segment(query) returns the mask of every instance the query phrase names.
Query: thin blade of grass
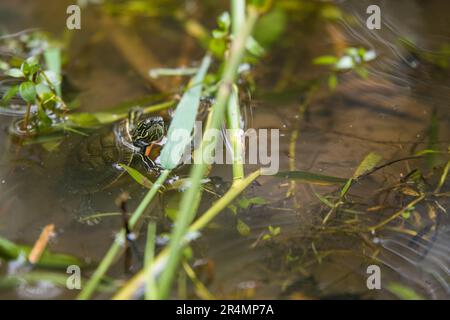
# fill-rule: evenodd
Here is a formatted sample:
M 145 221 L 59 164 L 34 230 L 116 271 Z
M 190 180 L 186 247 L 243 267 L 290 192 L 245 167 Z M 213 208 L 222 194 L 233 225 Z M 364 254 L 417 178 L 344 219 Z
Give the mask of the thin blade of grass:
M 285 172 L 280 172 L 275 175 L 276 177 L 285 178 L 311 184 L 322 185 L 330 185 L 346 183 L 348 179 L 325 175 L 304 171 L 283 171 Z
M 145 248 L 144 266 L 146 267 L 150 266 L 153 262 L 154 258 L 155 247 L 156 233 L 156 224 L 153 222 L 148 224 L 147 235 L 146 250 Z M 145 295 L 146 300 L 152 300 L 157 298 L 157 290 L 155 280 L 153 275 L 149 274 L 147 279 Z
M 57 95 L 60 97 L 62 96 L 61 87 L 61 56 L 61 52 L 60 48 L 54 47 L 49 47 L 49 48 L 45 50 L 44 56 L 46 64 L 48 69 L 54 73 L 58 78 L 59 79 L 58 83 L 54 84 Z
M 244 164 L 241 136 L 241 117 L 238 96 L 238 87 L 234 84 L 229 100 L 227 110 L 227 127 L 230 133 L 230 142 L 232 151 L 233 179 L 234 181 L 238 180 L 243 179 L 244 175 L 244 169 L 243 162 Z

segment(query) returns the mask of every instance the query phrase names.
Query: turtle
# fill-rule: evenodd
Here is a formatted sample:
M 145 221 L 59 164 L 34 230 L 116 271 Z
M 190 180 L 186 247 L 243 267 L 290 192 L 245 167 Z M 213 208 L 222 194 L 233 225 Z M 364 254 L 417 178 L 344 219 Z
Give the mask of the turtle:
M 125 170 L 119 164 L 130 166 L 137 158 L 147 170 L 157 172 L 159 168 L 155 161 L 159 152 L 165 132 L 164 120 L 161 116 L 144 117 L 141 109 L 131 109 L 128 117 L 108 126 L 98 129 L 75 145 L 69 153 L 65 163 L 64 172 L 64 177 L 70 193 L 91 194 L 105 189 L 110 186 L 122 176 Z

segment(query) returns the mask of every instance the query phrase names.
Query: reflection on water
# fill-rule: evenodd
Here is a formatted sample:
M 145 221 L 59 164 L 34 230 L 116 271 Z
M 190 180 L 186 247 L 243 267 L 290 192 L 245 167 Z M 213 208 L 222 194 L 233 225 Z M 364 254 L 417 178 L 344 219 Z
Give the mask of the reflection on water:
M 207 284 L 216 297 L 290 298 L 393 298 L 389 290 L 369 291 L 366 286 L 367 265 L 380 264 L 383 284 L 399 282 L 430 298 L 450 298 L 449 283 L 448 219 L 429 219 L 425 217 L 432 209 L 440 217 L 448 207 L 448 197 L 435 198 L 417 206 L 410 219 L 396 227 L 410 230 L 410 235 L 388 230 L 372 233 L 355 231 L 360 224 L 370 226 L 412 200 L 408 196 L 391 188 L 414 169 L 433 172 L 422 159 L 397 163 L 354 185 L 350 194 L 351 204 L 342 212 L 332 215 L 328 224 L 322 228 L 323 217 L 329 211 L 316 195 L 333 194 L 335 188 L 306 185 L 270 177 L 263 177 L 249 189 L 246 197 L 263 197 L 268 203 L 238 209 L 237 216 L 226 210 L 194 245 L 196 260 L 208 259 L 214 262 L 214 275 Z M 450 39 L 443 24 L 449 4 L 437 1 L 389 1 L 380 2 L 386 19 L 380 32 L 369 32 L 364 27 L 366 1 L 343 1 L 342 6 L 358 23 L 343 23 L 337 26 L 347 44 L 375 49 L 379 57 L 369 68 L 369 78 L 365 80 L 350 73 L 342 75 L 334 93 L 322 86 L 310 100 L 304 84 L 316 76 L 318 68 L 310 63 L 314 57 L 336 51 L 338 44 L 327 26 L 319 26 L 305 34 L 302 22 L 292 22 L 285 42 L 273 51 L 258 72 L 258 88 L 253 101 L 250 124 L 255 128 L 280 128 L 280 170 L 298 169 L 348 178 L 368 152 L 380 153 L 386 161 L 402 158 L 429 147 L 429 128 L 434 114 L 439 124 L 433 148 L 447 150 L 449 141 L 449 71 L 436 68 L 416 54 L 411 54 L 397 41 L 398 37 L 414 40 L 420 52 L 436 52 L 442 42 Z M 105 216 L 96 224 L 80 222 L 80 217 L 87 214 L 117 212 L 114 200 L 125 189 L 133 196 L 128 206 L 133 209 L 146 192 L 126 178 L 113 187 L 87 198 L 67 193 L 59 183 L 67 154 L 78 138 L 65 138 L 57 152 L 49 153 L 34 145 L 20 146 L 12 142 L 5 130 L 12 118 L 0 116 L 0 151 L 2 155 L 0 166 L 0 235 L 20 243 L 32 244 L 46 224 L 55 223 L 58 235 L 51 245 L 53 251 L 65 252 L 96 261 L 104 255 L 121 223 L 118 215 Z M 107 57 L 107 63 L 102 63 L 103 50 L 109 50 L 111 45 L 104 42 L 83 52 L 69 68 L 77 84 L 82 83 L 80 98 L 82 109 L 91 110 L 149 93 L 134 76 L 123 82 L 124 62 L 114 56 Z M 159 220 L 161 232 L 168 230 L 170 222 L 163 218 L 162 204 L 176 200 L 170 197 L 160 200 L 148 212 L 149 218 Z M 32 289 L 43 290 L 42 297 L 71 297 L 73 293 L 40 286 Z M 0 297 L 34 297 L 26 287 L 15 290 L 0 291 Z M 229 168 L 219 166 L 212 172 L 226 183 L 230 181 Z M 280 235 L 268 240 L 262 239 L 269 226 L 281 227 Z M 243 236 L 235 229 L 240 219 L 251 229 L 250 235 Z M 110 274 L 117 278 L 125 278 L 123 264 L 119 261 Z M 23 12 L 45 26 L 44 13 Z M 439 175 L 438 169 L 425 183 L 435 186 Z M 206 193 L 201 213 L 215 197 Z M 291 137 L 294 131 L 298 135 L 293 158 Z M 286 69 L 296 76 L 286 80 L 283 76 Z M 139 238 L 138 251 L 144 251 L 143 237 Z M 301 111 L 306 101 L 309 107 L 306 113 Z M 85 32 L 96 28 L 90 22 Z M 17 27 L 30 27 L 30 20 L 26 23 Z M 6 273 L 6 266 L 0 264 L 0 270 Z M 99 62 L 87 66 L 89 59 Z M 444 184 L 442 192 L 448 191 L 448 184 Z

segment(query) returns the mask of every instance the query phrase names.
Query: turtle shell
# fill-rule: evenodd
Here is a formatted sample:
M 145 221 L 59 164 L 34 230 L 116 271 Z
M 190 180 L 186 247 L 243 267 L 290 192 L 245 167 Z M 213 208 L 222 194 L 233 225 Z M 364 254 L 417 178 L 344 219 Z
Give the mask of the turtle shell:
M 135 149 L 132 143 L 128 120 L 123 120 L 112 125 L 102 128 L 80 141 L 71 151 L 68 156 L 65 167 L 65 177 L 66 181 L 69 186 L 69 191 L 73 193 L 94 193 L 104 189 L 116 181 L 123 174 L 124 170 L 118 164 L 123 164 L 130 165 L 132 161 Z

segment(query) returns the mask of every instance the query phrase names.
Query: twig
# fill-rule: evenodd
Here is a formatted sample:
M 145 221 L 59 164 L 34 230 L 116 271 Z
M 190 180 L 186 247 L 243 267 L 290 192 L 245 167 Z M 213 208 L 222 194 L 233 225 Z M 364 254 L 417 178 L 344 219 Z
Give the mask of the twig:
M 54 224 L 48 224 L 42 231 L 38 239 L 35 243 L 31 251 L 28 256 L 28 261 L 33 265 L 37 263 L 45 250 L 48 243 L 50 239 L 54 234 Z
M 421 196 L 417 198 L 401 209 L 388 218 L 376 225 L 371 227 L 368 227 L 368 230 L 371 232 L 376 230 L 382 227 L 395 219 L 405 212 L 405 210 L 407 210 L 411 208 L 421 201 L 425 198 L 425 195 L 421 195 Z

